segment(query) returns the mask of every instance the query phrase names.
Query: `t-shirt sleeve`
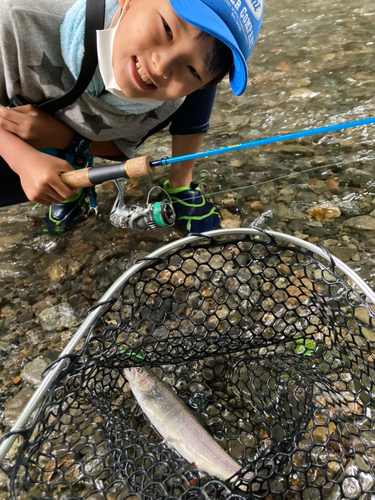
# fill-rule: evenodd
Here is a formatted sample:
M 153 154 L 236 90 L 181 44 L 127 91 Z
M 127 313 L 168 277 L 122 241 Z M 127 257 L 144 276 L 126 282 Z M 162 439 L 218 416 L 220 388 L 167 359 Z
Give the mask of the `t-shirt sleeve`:
M 209 129 L 209 123 L 217 88 L 216 86 L 210 86 L 196 91 L 193 93 L 187 96 L 184 102 L 172 116 L 170 128 L 170 133 L 173 135 L 186 135 L 204 133 Z

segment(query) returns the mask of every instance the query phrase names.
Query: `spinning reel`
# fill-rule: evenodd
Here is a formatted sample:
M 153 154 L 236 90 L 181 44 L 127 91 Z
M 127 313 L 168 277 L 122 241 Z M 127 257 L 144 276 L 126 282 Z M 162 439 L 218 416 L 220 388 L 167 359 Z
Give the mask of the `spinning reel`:
M 147 200 L 145 206 L 134 204 L 129 207 L 125 206 L 125 188 L 123 182 L 115 180 L 115 183 L 118 189 L 118 194 L 110 214 L 110 221 L 114 226 L 122 228 L 129 228 L 136 232 L 142 232 L 163 227 L 170 227 L 174 225 L 176 217 L 172 201 L 167 193 L 161 188 L 157 186 L 153 187 L 148 194 Z M 166 193 L 169 199 L 154 203 L 149 203 L 151 192 L 156 189 L 158 189 Z
M 107 181 L 114 181 L 118 190 L 118 194 L 110 214 L 110 221 L 114 226 L 122 228 L 129 228 L 137 232 L 142 232 L 163 227 L 172 227 L 176 218 L 172 200 L 167 192 L 160 187 L 156 186 L 151 189 L 148 195 L 146 204 L 145 206 L 134 204 L 129 207 L 125 206 L 125 188 L 122 180 L 150 174 L 154 171 L 151 168 L 151 158 L 147 156 L 132 159 L 125 162 L 104 167 L 90 168 L 66 172 L 61 175 L 63 182 L 70 187 L 88 187 L 100 184 Z M 164 192 L 169 199 L 154 203 L 150 203 L 150 195 L 154 189 L 158 189 Z

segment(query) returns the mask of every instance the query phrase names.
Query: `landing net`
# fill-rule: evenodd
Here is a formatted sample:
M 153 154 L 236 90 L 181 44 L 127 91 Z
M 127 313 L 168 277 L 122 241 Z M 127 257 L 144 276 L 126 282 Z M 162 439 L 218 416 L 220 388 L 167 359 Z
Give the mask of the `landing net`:
M 368 305 L 373 296 L 362 280 L 341 263 L 316 247 L 278 233 L 250 230 L 212 231 L 209 237 L 191 236 L 165 247 L 131 268 L 114 284 L 88 318 L 62 356 L 49 371 L 33 407 L 35 413 L 26 423 L 24 415 L 14 432 L 20 447 L 13 458 L 3 457 L 2 467 L 11 478 L 12 499 L 164 500 L 169 499 L 197 500 L 201 499 L 330 500 L 349 499 L 374 500 L 375 482 L 375 314 Z M 123 374 L 123 367 L 149 367 L 172 387 L 183 401 L 201 417 L 202 423 L 211 435 L 242 468 L 233 479 L 225 481 L 209 476 L 181 457 L 152 426 L 138 405 Z M 244 478 L 249 471 L 255 474 L 251 480 Z

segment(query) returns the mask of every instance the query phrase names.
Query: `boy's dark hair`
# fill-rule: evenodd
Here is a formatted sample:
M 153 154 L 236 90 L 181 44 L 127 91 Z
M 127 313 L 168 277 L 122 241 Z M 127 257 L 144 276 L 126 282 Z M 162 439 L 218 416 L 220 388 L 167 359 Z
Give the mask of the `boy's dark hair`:
M 214 42 L 211 50 L 206 61 L 207 67 L 209 72 L 217 76 L 207 85 L 215 85 L 221 81 L 226 75 L 229 71 L 233 64 L 233 55 L 231 49 L 226 45 L 218 39 L 207 33 L 203 31 L 199 34 L 198 38 L 213 38 Z

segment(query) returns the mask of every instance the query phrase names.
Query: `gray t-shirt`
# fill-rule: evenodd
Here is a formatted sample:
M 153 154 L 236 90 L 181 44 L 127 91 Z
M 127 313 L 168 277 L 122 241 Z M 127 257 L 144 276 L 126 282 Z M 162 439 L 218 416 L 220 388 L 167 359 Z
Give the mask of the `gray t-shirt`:
M 62 58 L 60 39 L 60 28 L 67 10 L 74 4 L 74 0 L 0 0 L 0 103 L 6 106 L 12 97 L 19 94 L 35 102 L 62 95 L 74 85 L 75 79 Z M 157 125 L 167 119 L 182 104 L 183 99 L 167 101 L 157 108 L 142 114 L 130 114 L 120 110 L 85 92 L 72 105 L 57 112 L 56 117 L 82 135 L 94 141 L 104 141 L 113 140 L 121 151 L 129 158 L 134 157 L 136 146 L 147 133 Z

